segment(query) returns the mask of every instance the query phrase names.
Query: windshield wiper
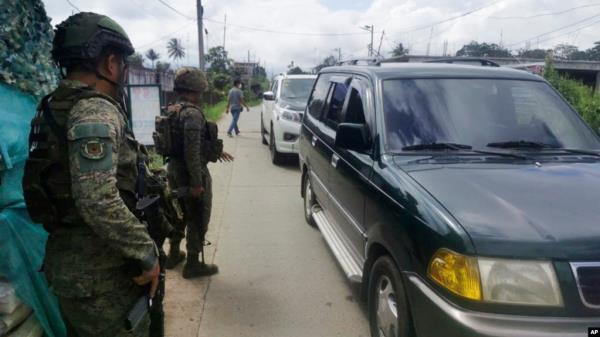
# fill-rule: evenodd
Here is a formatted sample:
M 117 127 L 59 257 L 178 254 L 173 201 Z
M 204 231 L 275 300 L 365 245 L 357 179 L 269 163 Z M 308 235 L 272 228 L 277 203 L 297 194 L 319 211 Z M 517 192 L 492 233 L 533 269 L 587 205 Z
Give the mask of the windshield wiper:
M 432 143 L 420 144 L 408 146 L 402 148 L 403 151 L 412 151 L 435 150 L 454 150 L 458 151 L 463 150 L 470 150 L 473 148 L 468 145 L 452 143 L 440 143 L 434 142 Z
M 531 141 L 519 140 L 517 141 L 494 142 L 487 144 L 487 147 L 499 148 L 512 149 L 524 148 L 543 149 L 556 149 L 560 147 L 554 145 Z
M 577 154 L 597 156 L 600 157 L 600 152 L 596 151 L 589 150 L 577 149 L 564 148 L 557 146 L 540 142 L 526 141 L 520 140 L 522 141 L 514 141 L 500 142 L 490 143 L 486 146 L 490 147 L 512 149 L 524 148 L 543 149 L 547 149 L 568 152 L 568 153 Z
M 473 150 L 472 152 L 480 154 L 490 155 L 494 155 L 508 157 L 525 160 L 531 159 L 530 157 L 512 152 L 501 152 L 482 150 Z
M 578 154 L 587 155 L 596 156 L 600 157 L 600 152 L 591 150 L 576 149 L 564 148 L 556 148 L 556 150 L 558 150 L 574 154 Z

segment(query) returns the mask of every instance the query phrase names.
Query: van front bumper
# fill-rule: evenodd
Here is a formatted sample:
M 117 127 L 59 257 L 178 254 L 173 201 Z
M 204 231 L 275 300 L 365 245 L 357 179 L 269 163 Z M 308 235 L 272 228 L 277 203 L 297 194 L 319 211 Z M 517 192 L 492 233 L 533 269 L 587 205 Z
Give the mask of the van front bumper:
M 485 313 L 472 311 L 457 307 L 439 295 L 432 289 L 419 277 L 413 274 L 406 274 L 408 295 L 414 324 L 418 336 L 473 337 L 587 337 L 588 328 L 600 326 L 600 317 L 547 317 L 525 316 Z

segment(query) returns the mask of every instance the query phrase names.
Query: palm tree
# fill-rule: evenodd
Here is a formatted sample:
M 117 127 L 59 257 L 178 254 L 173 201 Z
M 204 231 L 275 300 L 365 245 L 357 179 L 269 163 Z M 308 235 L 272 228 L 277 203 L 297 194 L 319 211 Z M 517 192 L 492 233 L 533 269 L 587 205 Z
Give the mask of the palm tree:
M 150 49 L 145 53 L 146 58 L 150 60 L 152 64 L 152 68 L 154 68 L 155 61 L 159 59 L 161 55 L 152 49 Z
M 176 38 L 171 38 L 173 39 L 170 39 L 167 45 L 168 55 L 171 58 L 175 61 L 182 59 L 185 57 L 185 49 L 182 44 L 180 40 Z

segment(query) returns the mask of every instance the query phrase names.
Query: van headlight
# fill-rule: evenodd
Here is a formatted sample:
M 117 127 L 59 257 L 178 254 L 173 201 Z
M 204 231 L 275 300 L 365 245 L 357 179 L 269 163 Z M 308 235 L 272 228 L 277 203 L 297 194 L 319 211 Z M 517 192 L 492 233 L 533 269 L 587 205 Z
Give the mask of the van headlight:
M 500 303 L 529 305 L 552 306 L 562 306 L 562 299 L 558 282 L 552 263 L 545 261 L 527 261 L 480 258 L 478 260 L 483 292 L 483 301 Z
M 284 120 L 301 123 L 301 114 L 295 111 L 286 109 L 282 109 L 280 113 L 280 117 Z
M 494 303 L 545 306 L 562 306 L 563 302 L 557 278 L 552 263 L 547 261 L 528 261 L 470 257 L 445 249 L 440 249 L 433 257 L 428 268 L 428 276 L 443 287 L 460 296 L 473 300 Z

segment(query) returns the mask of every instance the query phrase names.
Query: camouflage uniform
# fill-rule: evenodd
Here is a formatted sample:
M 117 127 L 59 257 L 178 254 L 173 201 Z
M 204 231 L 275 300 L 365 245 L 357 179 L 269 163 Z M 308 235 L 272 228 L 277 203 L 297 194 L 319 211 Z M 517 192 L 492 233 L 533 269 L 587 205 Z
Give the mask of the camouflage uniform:
M 212 209 L 212 180 L 207 165 L 209 161 L 202 149 L 206 131 L 206 119 L 200 107 L 181 99 L 177 102 L 179 116 L 175 125 L 176 135 L 180 138 L 176 141 L 183 149 L 182 155 L 171 157 L 168 166 L 168 173 L 171 185 L 176 189 L 182 187 L 197 188 L 202 187 L 204 190 L 200 198 L 196 198 L 189 196 L 182 198 L 182 206 L 184 214 L 184 222 L 187 229 L 186 238 L 186 247 L 188 255 L 188 261 L 184 269 L 184 277 L 191 277 L 208 275 L 216 272 L 216 266 L 208 266 L 214 270 L 209 273 L 203 260 L 201 266 L 197 265 L 195 269 L 202 270 L 202 272 L 190 272 L 191 263 L 197 263 L 199 255 L 203 253 L 204 244 Z M 203 73 L 193 68 L 183 68 L 178 71 L 175 80 L 175 91 L 187 90 L 199 94 L 206 89 L 207 83 Z M 177 249 L 183 237 L 183 229 L 179 228 L 171 239 L 171 246 Z M 172 261 L 174 253 L 172 249 L 169 257 Z
M 46 251 L 45 270 L 51 286 L 57 295 L 68 326 L 79 336 L 116 336 L 125 335 L 123 321 L 134 302 L 147 290 L 134 284 L 132 280 L 139 272 L 131 270 L 132 261 L 137 261 L 142 269 L 149 270 L 158 262 L 156 248 L 145 227 L 131 211 L 135 204 L 127 206 L 124 200 L 135 200 L 135 188 L 137 173 L 137 144 L 127 128 L 125 116 L 118 106 L 107 98 L 91 98 L 78 101 L 71 110 L 66 125 L 69 153 L 71 188 L 76 213 L 71 213 L 62 219 L 63 225 L 50 233 Z M 64 80 L 59 89 L 85 86 L 81 83 Z M 139 326 L 135 336 L 145 336 L 148 331 L 149 321 L 143 326 Z M 97 145 L 104 149 L 96 149 Z
M 57 295 L 69 335 L 79 337 L 148 336 L 150 322 L 148 317 L 132 332 L 125 332 L 124 320 L 133 305 L 148 289 L 135 284 L 131 278 L 156 267 L 158 251 L 145 226 L 135 216 L 138 145 L 127 126 L 127 117 L 115 100 L 78 81 L 63 80 L 57 89 L 42 101 L 38 114 L 32 123 L 31 149 L 23 184 L 29 212 L 35 221 L 43 223 L 50 233 L 46 248 L 44 269 L 51 287 Z M 133 50 L 125 33 L 116 23 L 107 17 L 91 13 L 78 13 L 58 26 L 53 53 L 56 61 L 71 60 L 66 53 L 71 53 L 73 63 L 83 63 L 82 58 L 95 59 L 107 44 L 120 46 L 124 55 L 132 54 Z M 81 51 L 81 44 L 94 48 Z M 111 81 L 96 73 L 98 80 Z M 86 39 L 94 37 L 93 43 L 87 44 Z
M 212 204 L 212 180 L 207 165 L 208 161 L 202 156 L 202 141 L 205 125 L 205 118 L 199 107 L 194 106 L 186 102 L 178 102 L 184 106 L 180 112 L 181 125 L 183 130 L 184 146 L 184 156 L 180 158 L 171 158 L 168 167 L 169 177 L 174 188 L 187 187 L 204 187 L 204 192 L 200 199 L 188 197 L 183 198 L 183 205 L 184 219 L 187 230 L 187 242 L 186 247 L 188 254 L 197 254 L 201 253 L 204 239 L 210 219 Z M 173 237 L 172 242 L 183 239 L 182 232 L 180 228 L 177 237 Z

